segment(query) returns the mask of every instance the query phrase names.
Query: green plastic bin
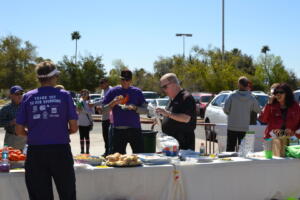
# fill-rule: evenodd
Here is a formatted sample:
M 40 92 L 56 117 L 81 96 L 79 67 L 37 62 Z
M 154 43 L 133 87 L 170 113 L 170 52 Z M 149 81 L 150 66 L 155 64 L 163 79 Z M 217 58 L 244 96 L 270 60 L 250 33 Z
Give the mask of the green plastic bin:
M 156 134 L 158 133 L 157 131 L 147 130 L 142 130 L 143 139 L 144 143 L 144 153 L 155 153 L 156 151 Z

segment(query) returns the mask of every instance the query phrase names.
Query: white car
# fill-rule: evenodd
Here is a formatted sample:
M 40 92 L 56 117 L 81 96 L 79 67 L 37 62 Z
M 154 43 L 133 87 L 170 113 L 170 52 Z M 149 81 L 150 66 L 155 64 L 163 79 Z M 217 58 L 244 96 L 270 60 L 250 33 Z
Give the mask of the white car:
M 99 94 L 90 94 L 89 97 L 90 97 L 90 101 L 91 103 L 96 102 L 102 99 L 102 96 Z
M 151 100 L 159 98 L 159 94 L 157 92 L 151 91 L 142 91 L 144 97 L 147 103 L 149 103 Z
M 222 123 L 227 124 L 227 116 L 224 112 L 223 109 L 225 102 L 229 96 L 232 92 L 233 91 L 223 91 L 216 95 L 215 97 L 208 105 L 206 108 L 205 117 L 204 116 L 205 122 L 206 123 L 214 123 L 214 124 L 218 123 Z M 263 92 L 259 91 L 252 91 L 252 93 L 258 101 L 260 106 L 263 107 L 265 106 L 268 100 L 268 95 Z M 215 135 L 210 134 L 210 128 L 205 126 L 206 136 L 208 138 L 212 137 L 213 141 L 215 139 Z
M 153 99 L 149 101 L 148 105 L 154 108 L 160 108 L 165 109 L 169 102 L 169 98 L 156 98 L 158 99 Z M 149 118 L 154 116 L 153 110 L 149 110 L 148 118 L 149 116 Z
M 300 89 L 296 90 L 294 92 L 295 101 L 299 103 L 300 103 Z
M 90 99 L 90 103 L 93 103 L 98 102 L 103 100 L 103 97 L 99 94 L 91 94 L 89 95 Z M 95 111 L 94 109 L 95 114 L 99 114 L 97 107 L 95 107 Z

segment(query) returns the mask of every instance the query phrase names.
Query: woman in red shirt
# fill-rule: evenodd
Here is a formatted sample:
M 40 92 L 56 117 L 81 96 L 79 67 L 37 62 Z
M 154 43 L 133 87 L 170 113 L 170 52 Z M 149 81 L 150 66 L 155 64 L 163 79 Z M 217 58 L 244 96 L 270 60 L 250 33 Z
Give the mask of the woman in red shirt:
M 293 91 L 286 83 L 282 83 L 275 88 L 273 93 L 268 102 L 261 113 L 259 120 L 264 123 L 267 123 L 267 126 L 265 130 L 265 138 L 270 138 L 273 133 L 278 136 L 283 130 L 286 135 L 293 136 L 300 125 L 300 108 L 298 103 L 294 99 Z M 297 137 L 300 138 L 300 135 L 296 134 Z

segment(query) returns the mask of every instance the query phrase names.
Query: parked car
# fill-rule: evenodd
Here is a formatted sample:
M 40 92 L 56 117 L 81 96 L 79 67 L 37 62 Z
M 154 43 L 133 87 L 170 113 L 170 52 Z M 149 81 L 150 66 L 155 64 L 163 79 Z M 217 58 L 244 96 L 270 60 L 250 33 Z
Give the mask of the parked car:
M 151 106 L 155 107 L 156 108 L 161 108 L 165 109 L 169 102 L 169 98 L 156 98 L 158 99 L 154 99 L 150 100 L 148 104 Z M 147 116 L 150 118 L 154 116 L 154 114 L 152 110 L 150 110 Z
M 295 101 L 297 101 L 300 105 L 300 89 L 296 90 L 294 92 Z
M 151 102 L 149 101 L 155 99 L 156 99 L 160 97 L 158 93 L 153 91 L 142 91 L 142 92 L 147 103 Z
M 225 102 L 229 96 L 232 92 L 233 91 L 223 91 L 214 97 L 214 99 L 207 105 L 206 109 L 205 114 L 204 120 L 205 118 L 205 123 L 222 123 L 227 124 L 227 116 L 224 112 L 223 109 Z M 266 104 L 268 100 L 268 95 L 261 91 L 253 91 L 252 93 L 258 101 L 262 109 Z M 205 126 L 206 138 L 211 138 L 211 140 L 215 140 L 215 133 L 212 133 L 209 126 Z
M 100 94 L 91 94 L 89 95 L 90 99 L 91 104 L 92 103 L 98 101 L 102 98 Z
M 90 103 L 92 103 L 100 101 L 103 99 L 101 95 L 99 94 L 91 94 L 89 95 L 90 99 Z M 95 107 L 95 111 L 94 109 L 95 114 L 100 114 L 98 111 L 98 107 Z
M 197 93 L 192 93 L 193 98 L 194 97 L 196 104 L 196 108 L 197 116 L 201 116 L 199 117 L 204 118 L 204 115 L 207 104 L 213 99 L 214 95 L 211 93 L 204 93 L 201 92 Z

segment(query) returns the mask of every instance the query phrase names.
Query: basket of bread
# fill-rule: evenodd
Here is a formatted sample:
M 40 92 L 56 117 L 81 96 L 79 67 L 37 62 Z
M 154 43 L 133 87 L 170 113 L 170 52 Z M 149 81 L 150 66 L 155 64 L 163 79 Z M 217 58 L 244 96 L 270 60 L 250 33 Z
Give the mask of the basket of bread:
M 108 155 L 106 158 L 106 164 L 107 166 L 116 167 L 132 167 L 141 166 L 142 164 L 141 160 L 139 159 L 137 155 L 133 154 L 131 155 L 125 154 L 123 155 L 119 153 L 113 153 L 115 154 Z

